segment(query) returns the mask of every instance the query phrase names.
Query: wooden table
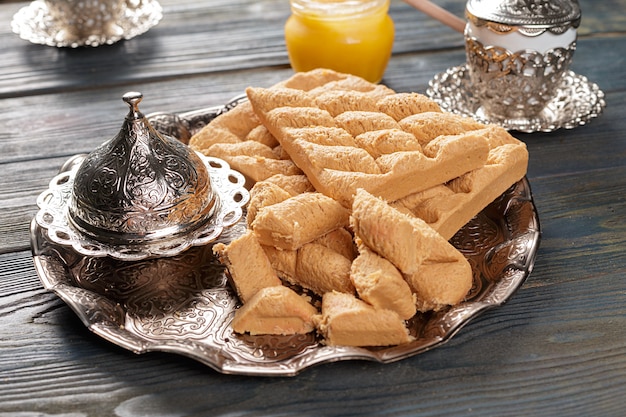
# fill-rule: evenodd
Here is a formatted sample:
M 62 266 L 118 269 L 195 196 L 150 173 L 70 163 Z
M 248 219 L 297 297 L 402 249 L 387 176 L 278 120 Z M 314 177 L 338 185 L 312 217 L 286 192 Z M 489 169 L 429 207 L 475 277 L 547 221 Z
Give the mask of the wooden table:
M 573 70 L 598 83 L 606 94 L 607 107 L 601 117 L 582 127 L 550 133 L 515 134 L 527 144 L 530 154 L 529 178 L 542 225 L 542 241 L 533 273 L 509 302 L 476 318 L 448 343 L 426 353 L 386 365 L 362 361 L 347 361 L 311 367 L 294 378 L 278 378 L 223 375 L 186 357 L 164 353 L 134 354 L 94 336 L 59 298 L 42 287 L 32 263 L 28 225 L 37 210 L 35 199 L 66 159 L 74 154 L 87 152 L 118 132 L 127 108 L 120 100 L 125 91 L 138 90 L 144 93 L 143 112 L 174 112 L 222 104 L 249 85 L 268 86 L 291 75 L 283 39 L 283 24 L 290 11 L 286 0 L 161 0 L 165 15 L 159 25 L 137 38 L 110 46 L 80 49 L 61 49 L 31 44 L 10 32 L 11 17 L 28 2 L 0 2 L 0 311 L 0 415 L 127 416 L 323 416 L 337 415 L 440 416 L 622 416 L 626 407 L 626 133 L 626 0 L 581 1 L 583 16 Z M 462 36 L 401 2 L 394 0 L 390 12 L 398 26 L 394 54 L 383 81 L 394 90 L 424 92 L 433 75 L 465 61 Z M 462 17 L 464 1 L 441 0 L 436 3 Z

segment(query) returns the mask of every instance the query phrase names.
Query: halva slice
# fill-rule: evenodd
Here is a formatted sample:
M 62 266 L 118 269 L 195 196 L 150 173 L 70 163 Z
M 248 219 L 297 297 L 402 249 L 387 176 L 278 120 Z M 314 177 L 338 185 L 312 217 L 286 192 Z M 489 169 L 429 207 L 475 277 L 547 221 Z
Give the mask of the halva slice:
M 351 261 L 337 252 L 323 245 L 316 243 L 309 243 L 298 249 L 295 275 L 292 279 L 292 282 L 301 286 L 309 289 L 320 295 L 333 290 L 349 293 L 354 293 L 355 289 L 350 277 Z
M 410 216 L 395 209 L 381 199 L 371 195 L 364 190 L 358 190 L 355 198 L 351 220 L 356 236 L 368 247 L 394 264 L 401 272 L 416 298 L 416 306 L 419 311 L 438 310 L 446 306 L 460 303 L 471 289 L 473 282 L 473 275 L 471 266 L 463 254 L 421 219 Z
M 257 213 L 251 227 L 261 244 L 273 246 L 283 249 L 297 249 L 303 245 L 316 239 L 331 231 L 349 225 L 349 211 L 334 200 L 320 193 L 313 192 L 296 195 L 279 203 L 261 208 Z
M 281 285 L 281 282 L 271 265 L 269 260 L 255 236 L 251 231 L 247 232 L 227 245 L 220 243 L 216 243 L 213 247 L 213 251 L 218 257 L 220 261 L 227 266 L 233 285 L 242 303 L 246 303 L 256 293 L 263 288 Z
M 511 186 L 523 178 L 527 171 L 528 159 L 528 152 L 524 143 L 514 138 L 504 129 L 495 125 L 491 125 L 477 132 L 487 139 L 490 149 L 487 161 L 483 167 L 471 171 L 446 183 L 442 184 L 393 202 L 392 206 L 402 211 L 408 212 L 424 220 L 447 240 L 453 237 L 456 232 L 494 200 Z
M 272 266 L 280 278 L 287 282 L 312 291 L 321 296 L 326 292 L 334 290 L 351 293 L 356 291 L 350 278 L 351 260 L 342 254 L 316 240 L 303 246 L 296 250 L 286 250 L 264 245 L 263 248 Z
M 259 181 L 254 184 L 250 191 L 250 199 L 247 208 L 247 213 L 246 217 L 247 225 L 250 226 L 254 220 L 257 213 L 261 208 L 275 204 L 286 200 L 292 196 L 290 193 L 274 183 L 267 181 Z
M 408 116 L 398 121 L 402 129 L 414 135 L 421 145 L 425 145 L 435 138 L 441 136 L 457 135 L 471 131 L 483 129 L 485 125 L 474 120 L 468 117 L 465 117 L 450 113 L 443 113 L 440 111 L 432 111 L 418 112 Z
M 416 314 L 416 301 L 411 289 L 401 274 L 392 263 L 376 254 L 364 245 L 359 245 L 360 253 L 351 266 L 350 277 L 360 298 L 378 309 L 385 309 L 394 311 L 402 318 L 407 320 Z
M 364 111 L 361 103 L 355 104 L 354 96 L 346 95 L 345 102 L 341 103 L 342 95 L 335 97 L 333 113 L 338 111 L 334 108 L 340 103 L 341 112 L 334 117 L 318 103 L 313 95 L 301 90 L 285 88 L 248 88 L 246 92 L 257 116 L 277 140 L 296 165 L 305 173 L 316 189 L 349 208 L 357 188 L 363 188 L 376 195 L 389 200 L 394 200 L 448 181 L 483 165 L 487 158 L 489 148 L 485 139 L 470 132 L 448 135 L 437 135 L 425 140 L 416 138 L 411 131 L 404 128 L 404 119 L 398 121 L 392 116 L 380 111 Z M 396 146 L 389 147 L 386 143 L 371 136 L 380 135 L 382 131 L 402 131 L 413 136 L 405 148 L 397 147 L 402 142 L 396 140 Z M 413 107 L 418 111 L 425 108 L 423 103 L 427 98 L 420 98 L 420 104 Z M 387 95 L 377 100 L 391 100 Z M 376 143 L 382 146 L 375 148 Z
M 466 259 L 460 257 L 455 260 L 440 261 L 428 260 L 422 264 L 418 272 L 404 277 L 416 296 L 416 304 L 417 310 L 421 312 L 434 311 L 438 311 L 448 306 L 458 304 L 464 300 L 472 285 L 472 270 L 470 265 Z
M 282 335 L 305 334 L 314 330 L 312 317 L 317 313 L 317 309 L 304 298 L 292 290 L 284 286 L 265 287 L 257 292 L 252 298 L 236 311 L 231 326 L 236 333 L 248 333 L 252 335 L 260 335 L 265 334 Z
M 395 265 L 402 273 L 409 274 L 417 272 L 420 265 L 429 255 L 431 248 L 430 244 L 436 234 L 435 230 L 423 228 L 416 224 L 418 220 L 392 208 L 383 200 L 372 195 L 363 189 L 358 189 L 355 197 L 351 218 L 351 225 L 356 236 L 368 247 Z
M 313 243 L 318 243 L 337 252 L 351 261 L 357 256 L 357 250 L 352 235 L 345 226 L 334 230 L 322 236 L 314 241 Z
M 278 186 L 286 191 L 292 195 L 301 194 L 307 192 L 311 192 L 315 191 L 313 186 L 305 175 L 293 175 L 275 174 L 264 181 L 272 183 Z
M 323 295 L 321 314 L 313 317 L 319 332 L 323 335 L 327 345 L 357 346 L 388 346 L 401 344 L 413 341 L 404 322 L 396 312 L 383 309 L 377 309 L 363 301 L 350 294 L 338 292 L 330 292 Z
M 273 268 L 281 279 L 288 282 L 294 282 L 296 274 L 297 256 L 299 251 L 295 250 L 290 250 L 280 249 L 270 245 L 261 245 Z
M 377 101 L 377 106 L 378 110 L 391 116 L 397 121 L 399 121 L 413 115 L 429 112 L 434 112 L 443 113 L 437 103 L 422 94 L 412 92 L 414 93 L 401 93 L 391 94 Z
M 351 233 L 345 228 L 338 228 L 303 246 L 296 250 L 290 250 L 280 249 L 273 246 L 263 245 L 262 246 L 272 266 L 280 278 L 286 281 L 296 284 L 303 285 L 296 276 L 296 270 L 299 255 L 305 254 L 301 257 L 307 258 L 316 262 L 327 263 L 326 259 L 316 259 L 315 253 L 321 256 L 327 255 L 331 258 L 336 260 L 332 263 L 339 266 L 328 270 L 345 269 L 342 265 L 346 263 L 346 259 L 351 262 L 356 256 L 356 250 Z M 319 245 L 327 249 L 318 248 L 315 250 L 303 249 L 310 245 Z M 315 268 L 302 267 L 306 259 L 300 259 L 300 270 L 305 269 L 311 271 Z M 343 257 L 344 259 L 336 257 Z

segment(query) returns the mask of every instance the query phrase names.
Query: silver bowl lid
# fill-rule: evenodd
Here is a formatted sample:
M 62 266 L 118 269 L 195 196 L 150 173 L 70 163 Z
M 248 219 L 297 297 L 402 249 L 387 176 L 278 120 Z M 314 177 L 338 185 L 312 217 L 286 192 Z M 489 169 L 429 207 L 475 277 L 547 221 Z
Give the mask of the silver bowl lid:
M 466 6 L 467 19 L 491 22 L 509 26 L 525 26 L 549 28 L 554 27 L 578 27 L 581 16 L 581 11 L 577 0 L 468 0 Z
M 200 157 L 187 146 L 176 139 L 159 134 L 137 108 L 142 98 L 141 93 L 129 92 L 122 97 L 129 106 L 130 110 L 118 135 L 99 146 L 87 156 L 76 173 L 72 197 L 69 203 L 69 218 L 76 228 L 98 240 L 122 243 L 143 242 L 186 233 L 209 220 L 217 199 L 212 189 L 208 171 Z
M 123 261 L 175 255 L 190 247 L 210 243 L 219 237 L 224 228 L 234 225 L 243 215 L 243 208 L 249 199 L 244 176 L 233 170 L 224 160 L 199 154 L 178 140 L 157 132 L 137 107 L 143 96 L 139 93 L 132 92 L 124 95 L 124 101 L 131 107 L 119 133 L 87 155 L 76 155 L 66 162 L 58 175 L 50 181 L 49 188 L 38 197 L 37 203 L 40 209 L 34 218 L 54 243 L 71 246 L 83 256 L 109 256 Z

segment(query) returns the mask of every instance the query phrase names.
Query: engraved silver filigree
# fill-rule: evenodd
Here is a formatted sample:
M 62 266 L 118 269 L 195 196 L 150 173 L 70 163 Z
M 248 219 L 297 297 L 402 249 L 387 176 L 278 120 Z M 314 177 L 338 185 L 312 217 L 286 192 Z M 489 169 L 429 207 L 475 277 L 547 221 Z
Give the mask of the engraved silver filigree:
M 142 243 L 164 237 L 185 234 L 208 221 L 219 202 L 211 186 L 211 181 L 206 165 L 199 155 L 176 139 L 159 134 L 137 108 L 142 98 L 141 93 L 129 92 L 123 98 L 131 108 L 120 131 L 114 138 L 98 147 L 87 156 L 75 173 L 73 180 L 73 189 L 68 204 L 69 219 L 74 227 L 97 240 L 115 243 L 131 244 L 135 242 Z
M 486 27 L 496 33 L 508 33 L 517 31 L 527 36 L 538 36 L 547 31 L 557 34 L 563 33 L 569 29 L 578 27 L 581 19 L 581 11 L 577 0 L 469 0 L 466 5 L 466 17 L 478 27 Z
M 315 333 L 291 336 L 256 336 L 236 334 L 229 325 L 240 302 L 229 284 L 225 268 L 213 254 L 211 245 L 195 247 L 171 257 L 128 261 L 80 255 L 67 246 L 56 244 L 34 218 L 31 224 L 31 241 L 34 263 L 44 287 L 55 293 L 69 305 L 92 331 L 101 337 L 136 353 L 159 351 L 176 353 L 190 357 L 222 373 L 271 376 L 291 376 L 319 363 L 358 359 L 388 363 L 416 355 L 445 343 L 480 313 L 506 302 L 524 282 L 532 270 L 540 240 L 540 226 L 528 181 L 523 179 L 509 189 L 460 230 L 450 241 L 466 256 L 474 270 L 474 285 L 466 300 L 458 305 L 433 313 L 418 314 L 407 323 L 415 340 L 409 344 L 380 348 L 361 348 L 324 345 Z M 215 240 L 226 244 L 247 231 L 245 219 L 241 218 L 236 224 L 226 230 Z M 71 170 L 74 164 L 70 161 L 62 169 Z
M 232 169 L 225 161 L 213 157 L 199 156 L 207 168 L 213 189 L 217 197 L 214 211 L 209 220 L 183 234 L 166 235 L 158 239 L 146 241 L 139 240 L 119 241 L 103 241 L 80 230 L 70 221 L 68 208 L 73 192 L 73 187 L 76 173 L 85 156 L 72 158 L 73 164 L 70 170 L 61 173 L 52 179 L 47 190 L 40 194 L 37 202 L 40 208 L 34 219 L 42 227 L 46 229 L 50 239 L 57 244 L 71 247 L 77 252 L 85 256 L 106 256 L 127 261 L 162 256 L 172 256 L 186 250 L 192 246 L 204 245 L 214 241 L 224 230 L 237 222 L 243 215 L 243 206 L 249 201 L 249 194 L 245 187 L 245 177 Z
M 443 110 L 453 113 L 473 118 L 481 123 L 493 123 L 508 129 L 527 133 L 540 132 L 550 132 L 560 129 L 570 129 L 582 126 L 601 115 L 606 105 L 604 94 L 597 84 L 590 81 L 585 77 L 577 74 L 572 71 L 567 71 L 564 75 L 554 97 L 550 100 L 542 111 L 532 117 L 502 119 L 493 117 L 484 110 L 481 102 L 474 94 L 475 90 L 465 64 L 447 69 L 433 77 L 426 92 L 428 96 L 438 103 Z
M 557 89 L 561 86 L 563 76 L 569 69 L 576 46 L 576 42 L 572 42 L 568 48 L 555 48 L 542 53 L 532 50 L 511 51 L 495 45 L 485 45 L 466 32 L 465 37 L 467 65 L 475 96 L 482 103 L 484 111 L 493 119 L 501 120 L 532 117 L 541 112 L 553 98 Z
M 51 239 L 56 243 L 73 246 L 80 254 L 92 256 L 110 256 L 126 260 L 160 256 L 170 256 L 184 250 L 191 245 L 205 244 L 215 239 L 223 229 L 235 223 L 242 215 L 242 208 L 249 198 L 243 175 L 233 171 L 225 161 L 201 155 L 174 138 L 159 134 L 137 108 L 143 96 L 139 93 L 131 92 L 123 96 L 130 110 L 118 135 L 98 147 L 88 155 L 81 158 L 71 158 L 64 166 L 65 171 L 56 176 L 50 183 L 50 188 L 37 198 L 40 209 L 35 218 L 41 227 L 46 228 Z
M 69 47 L 74 48 L 84 46 L 94 47 L 106 44 L 112 44 L 124 39 L 130 39 L 144 33 L 157 24 L 162 18 L 162 8 L 157 0 L 118 0 L 114 1 L 90 0 L 57 0 L 53 1 L 35 0 L 18 11 L 14 16 L 11 23 L 12 30 L 23 39 L 33 43 L 59 47 Z

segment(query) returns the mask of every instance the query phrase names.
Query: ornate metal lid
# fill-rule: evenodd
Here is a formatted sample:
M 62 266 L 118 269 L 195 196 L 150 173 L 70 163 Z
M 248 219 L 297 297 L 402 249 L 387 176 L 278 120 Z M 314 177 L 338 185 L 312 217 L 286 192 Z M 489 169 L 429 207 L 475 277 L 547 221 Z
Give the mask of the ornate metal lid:
M 60 173 L 50 181 L 49 188 L 38 196 L 37 203 L 40 209 L 35 217 L 37 224 L 46 230 L 47 237 L 55 243 L 72 247 L 81 255 L 97 257 L 107 256 L 127 261 L 166 256 L 173 256 L 192 246 L 202 245 L 215 241 L 226 227 L 234 225 L 243 215 L 243 206 L 249 201 L 249 194 L 245 187 L 245 177 L 232 169 L 225 161 L 197 153 L 177 139 L 158 133 L 137 107 L 143 95 L 132 92 L 124 95 L 124 101 L 131 107 L 120 131 L 113 139 L 102 144 L 88 155 L 76 155 L 65 163 Z
M 542 28 L 562 27 L 563 31 L 570 27 L 578 27 L 581 16 L 581 11 L 577 0 L 468 0 L 466 7 L 466 12 L 469 19 L 475 21 L 483 21 L 496 23 L 509 26 L 526 26 Z
M 150 124 L 137 107 L 142 98 L 141 93 L 129 92 L 122 99 L 131 107 L 120 132 L 112 139 L 101 145 L 89 154 L 76 173 L 72 197 L 69 204 L 69 217 L 73 224 L 81 231 L 99 240 L 124 243 L 150 240 L 185 233 L 207 221 L 216 202 L 208 172 L 203 162 L 197 154 L 178 140 L 159 134 Z

